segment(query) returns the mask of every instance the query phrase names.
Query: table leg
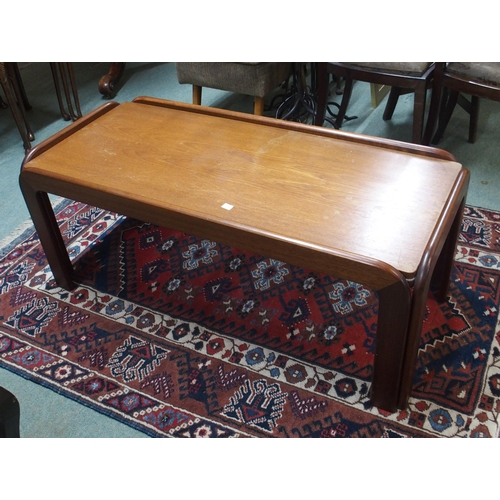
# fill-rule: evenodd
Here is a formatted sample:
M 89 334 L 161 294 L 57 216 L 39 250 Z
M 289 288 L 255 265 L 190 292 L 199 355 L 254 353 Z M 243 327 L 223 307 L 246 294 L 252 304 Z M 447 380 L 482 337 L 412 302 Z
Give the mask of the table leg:
M 463 216 L 463 212 L 465 205 L 465 198 L 464 198 L 456 215 L 449 233 L 438 260 L 432 277 L 432 281 L 438 289 L 437 292 L 437 300 L 440 302 L 445 302 L 448 291 L 450 278 L 455 257 L 456 248 L 459 234 L 461 228 Z
M 465 196 L 463 196 L 450 227 L 440 251 L 438 249 L 435 254 L 431 249 L 433 245 L 431 244 L 420 266 L 413 289 L 410 320 L 408 330 L 408 342 L 402 376 L 401 388 L 398 407 L 405 408 L 412 389 L 415 369 L 426 306 L 431 280 L 437 282 L 439 288 L 437 298 L 438 302 L 445 302 L 451 273 L 454 260 L 456 244 L 461 225 L 465 203 Z
M 72 276 L 73 268 L 68 254 L 47 193 L 34 190 L 26 180 L 23 171 L 20 177 L 20 186 L 37 233 L 56 281 L 58 285 L 68 290 L 75 288 Z
M 406 347 L 406 341 L 411 300 L 410 289 L 406 281 L 402 280 L 377 291 L 379 303 L 377 334 L 371 397 L 371 404 L 387 411 L 394 412 L 399 408 L 398 403 L 402 370 Z

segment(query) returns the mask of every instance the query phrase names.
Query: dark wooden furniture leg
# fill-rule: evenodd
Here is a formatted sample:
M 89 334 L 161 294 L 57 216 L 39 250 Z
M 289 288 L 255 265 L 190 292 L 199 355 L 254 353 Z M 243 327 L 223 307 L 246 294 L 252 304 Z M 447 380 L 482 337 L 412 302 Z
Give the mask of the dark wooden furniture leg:
M 471 100 L 468 107 L 470 115 L 469 138 L 469 143 L 475 143 L 477 138 L 477 130 L 479 118 L 480 100 L 479 96 L 471 96 Z
M 33 222 L 36 229 L 55 279 L 58 284 L 68 290 L 74 289 L 75 285 L 72 278 L 72 274 L 73 268 L 68 254 L 48 196 L 45 192 L 37 191 L 29 185 L 21 174 L 20 181 L 20 186 Z
M 68 121 L 70 120 L 70 116 L 66 110 L 63 103 L 62 99 L 62 95 L 60 85 L 57 63 L 50 63 L 50 66 L 53 78 L 58 103 L 61 114 L 64 120 Z
M 344 120 L 352 93 L 354 81 L 350 78 L 346 78 L 345 81 L 342 98 L 339 111 L 336 119 L 334 123 L 334 129 L 340 129 Z
M 454 260 L 458 234 L 460 230 L 465 200 L 470 178 L 462 176 L 460 184 L 456 187 L 459 204 L 454 213 L 450 205 L 446 211 L 449 215 L 438 222 L 440 226 L 449 227 L 448 231 L 444 230 L 436 233 L 441 235 L 439 239 L 436 235 L 430 242 L 417 275 L 413 289 L 410 319 L 408 329 L 406 352 L 402 374 L 402 380 L 398 408 L 405 408 L 412 389 L 415 369 L 415 364 L 418 354 L 419 343 L 422 330 L 425 311 L 431 280 L 437 284 L 438 288 L 437 301 L 444 302 L 448 290 L 450 277 Z
M 326 63 L 317 63 L 317 83 L 318 87 L 317 94 L 317 99 L 316 114 L 314 118 L 314 124 L 318 126 L 322 126 L 324 122 L 328 97 L 329 75 L 326 67 Z
M 391 120 L 400 96 L 404 93 L 402 88 L 397 87 L 392 87 L 389 95 L 385 109 L 383 115 L 383 121 L 387 121 Z
M 20 408 L 19 403 L 16 397 L 4 388 L 0 387 L 0 438 L 20 438 Z
M 63 63 L 50 63 L 52 73 L 58 102 L 61 113 L 63 117 L 66 121 L 72 120 L 75 121 L 82 116 L 74 73 L 72 63 Z M 68 110 L 66 110 L 63 103 L 62 94 L 63 90 Z
M 126 63 L 113 62 L 110 66 L 108 73 L 101 78 L 99 82 L 99 92 L 106 97 L 111 98 L 114 94 L 114 87 L 119 81 L 123 73 Z
M 445 302 L 448 293 L 451 274 L 454 261 L 458 238 L 462 223 L 464 207 L 465 207 L 465 198 L 461 204 L 459 209 L 456 215 L 452 226 L 442 250 L 433 273 L 431 281 L 436 287 L 437 296 L 436 297 L 438 302 Z
M 47 193 L 49 189 L 44 186 L 44 176 L 37 175 L 33 176 L 28 173 L 28 180 L 25 172 L 21 171 L 19 179 L 20 187 L 30 214 L 56 281 L 59 285 L 69 290 L 75 287 L 72 277 L 73 268 L 68 254 Z M 116 102 L 110 102 L 87 114 L 50 138 L 38 145 L 28 153 L 24 160 L 26 162 L 64 139 L 118 105 Z
M 398 408 L 401 376 L 406 347 L 406 335 L 411 302 L 409 285 L 402 277 L 401 280 L 377 291 L 379 303 L 376 349 L 374 363 L 374 368 L 371 392 L 371 404 L 387 411 L 395 412 Z
M 82 116 L 74 74 L 72 63 L 58 63 L 58 67 L 61 79 L 63 89 L 68 107 L 70 118 L 74 121 Z
M 449 122 L 459 98 L 459 92 L 454 90 L 450 90 L 447 97 L 446 101 L 443 101 L 442 104 L 438 123 L 438 127 L 434 137 L 433 136 L 432 143 L 437 145 L 439 141 L 440 141 Z
M 13 76 L 9 70 L 8 63 L 2 63 L 2 67 L 0 69 L 0 84 L 4 91 L 14 119 L 22 138 L 25 150 L 31 149 L 31 145 L 30 141 L 34 140 L 34 136 L 29 126 L 29 124 L 25 115 L 24 108 L 22 102 L 16 94 L 15 87 L 15 82 L 12 78 Z
M 12 63 L 13 71 L 18 84 L 21 98 L 24 105 L 25 110 L 31 110 L 32 108 L 31 104 L 29 103 L 22 79 L 18 64 L 16 63 Z

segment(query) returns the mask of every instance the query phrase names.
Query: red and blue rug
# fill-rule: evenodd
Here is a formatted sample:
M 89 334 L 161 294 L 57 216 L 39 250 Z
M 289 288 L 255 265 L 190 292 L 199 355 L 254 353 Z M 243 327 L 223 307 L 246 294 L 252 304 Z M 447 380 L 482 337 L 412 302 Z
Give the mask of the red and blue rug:
M 376 338 L 377 296 L 363 285 L 312 272 L 279 261 L 120 216 L 79 203 L 67 202 L 56 217 L 76 267 L 78 287 L 70 292 L 56 286 L 35 231 L 29 230 L 0 252 L 0 365 L 154 437 L 499 437 L 500 416 L 500 328 L 498 322 L 500 278 L 500 212 L 466 207 L 447 303 L 438 304 L 430 292 L 412 394 L 408 409 L 391 414 L 370 406 L 369 394 Z

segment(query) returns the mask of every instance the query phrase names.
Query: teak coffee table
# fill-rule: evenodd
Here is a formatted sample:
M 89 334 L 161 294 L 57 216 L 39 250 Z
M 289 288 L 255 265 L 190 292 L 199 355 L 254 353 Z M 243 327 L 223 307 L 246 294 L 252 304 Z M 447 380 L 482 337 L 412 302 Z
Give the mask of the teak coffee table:
M 23 165 L 19 183 L 58 286 L 73 289 L 72 266 L 47 195 L 51 193 L 153 223 L 369 286 L 379 295 L 379 313 L 371 397 L 372 404 L 389 412 L 406 406 L 411 389 L 426 301 L 432 275 L 439 285 L 440 299 L 445 299 L 470 174 L 449 154 L 440 150 L 275 119 L 143 97 L 128 103 L 107 103 L 28 152 Z

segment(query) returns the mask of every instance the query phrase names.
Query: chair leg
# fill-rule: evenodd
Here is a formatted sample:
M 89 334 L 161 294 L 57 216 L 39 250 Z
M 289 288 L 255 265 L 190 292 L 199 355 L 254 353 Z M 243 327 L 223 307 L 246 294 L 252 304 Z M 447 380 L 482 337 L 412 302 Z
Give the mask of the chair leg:
M 1 85 L 6 97 L 8 104 L 11 109 L 12 114 L 23 141 L 24 148 L 27 150 L 31 148 L 29 131 L 28 129 L 27 122 L 20 110 L 22 106 L 22 101 L 19 101 L 19 106 L 14 92 L 11 86 L 11 81 L 9 77 L 6 73 L 2 73 Z
M 414 98 L 413 125 L 413 129 L 412 142 L 416 144 L 421 144 L 423 139 L 425 107 L 426 97 L 426 89 L 425 84 L 420 88 L 415 89 Z
M 57 99 L 60 111 L 62 116 L 65 121 L 69 121 L 71 118 L 66 111 L 62 100 L 62 96 L 59 79 L 57 63 L 51 62 L 50 66 L 53 78 L 56 94 Z
M 346 78 L 343 93 L 343 95 L 339 111 L 336 119 L 333 126 L 337 129 L 340 129 L 344 119 L 350 99 L 352 93 L 353 85 L 353 80 L 349 78 Z
M 264 114 L 264 98 L 262 97 L 254 97 L 254 114 L 259 116 L 263 116 Z
M 470 114 L 469 137 L 469 143 L 475 143 L 477 138 L 477 131 L 479 115 L 479 107 L 480 99 L 476 96 L 472 96 L 471 99 Z
M 316 112 L 314 120 L 314 124 L 318 126 L 322 126 L 324 122 L 328 97 L 329 75 L 326 68 L 326 63 L 317 63 L 317 99 Z
M 432 138 L 436 128 L 436 124 L 438 119 L 441 100 L 442 89 L 438 87 L 432 89 L 431 99 L 429 109 L 429 113 L 423 137 L 422 144 L 427 146 L 430 145 Z
M 15 77 L 18 83 L 19 88 L 21 97 L 24 105 L 25 110 L 30 110 L 33 108 L 32 107 L 29 102 L 27 96 L 21 76 L 18 64 L 17 63 L 13 63 L 13 69 Z
M 72 63 L 58 63 L 58 67 L 65 96 L 70 118 L 74 121 L 82 117 L 79 101 L 78 94 Z M 76 111 L 72 108 L 74 103 Z
M 24 100 L 23 96 L 24 88 L 18 68 L 17 63 L 7 63 L 6 66 L 7 75 L 10 83 L 10 86 L 14 94 L 17 104 L 18 104 L 17 109 L 18 109 L 22 119 L 24 122 L 26 131 L 29 141 L 33 141 L 35 137 L 30 125 L 26 112 L 26 108 L 24 106 Z M 32 109 L 30 105 L 28 109 Z
M 440 140 L 451 118 L 454 109 L 458 101 L 459 91 L 449 91 L 446 101 L 442 103 L 437 132 L 432 140 L 432 144 L 436 145 Z
M 67 70 L 73 98 L 76 110 L 76 118 L 81 118 L 82 114 L 79 100 L 78 89 L 75 78 L 74 71 L 72 63 L 66 63 L 66 68 Z
M 391 120 L 396 106 L 400 95 L 401 95 L 401 89 L 397 87 L 392 87 L 389 96 L 383 116 L 383 120 L 386 121 Z
M 202 91 L 202 87 L 197 85 L 193 85 L 192 92 L 193 104 L 197 105 L 201 105 Z

